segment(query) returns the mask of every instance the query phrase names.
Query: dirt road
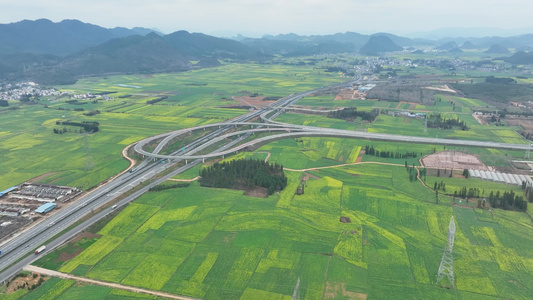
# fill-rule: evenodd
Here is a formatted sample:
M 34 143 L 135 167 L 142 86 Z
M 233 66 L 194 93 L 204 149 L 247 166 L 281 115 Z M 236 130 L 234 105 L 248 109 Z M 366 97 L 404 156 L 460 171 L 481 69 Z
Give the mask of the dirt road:
M 69 274 L 64 273 L 42 268 L 30 265 L 24 266 L 24 270 L 49 276 L 58 278 L 74 280 L 78 282 L 95 285 L 104 286 L 117 289 L 125 290 L 136 293 L 142 293 L 170 299 L 187 300 L 196 300 L 197 298 L 175 295 L 159 291 L 150 290 L 136 287 L 128 286 L 116 283 L 112 283 L 83 277 L 76 276 Z

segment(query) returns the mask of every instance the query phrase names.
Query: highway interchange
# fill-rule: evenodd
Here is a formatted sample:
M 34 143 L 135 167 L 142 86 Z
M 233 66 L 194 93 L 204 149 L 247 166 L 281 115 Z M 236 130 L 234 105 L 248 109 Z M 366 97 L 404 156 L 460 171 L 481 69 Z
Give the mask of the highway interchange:
M 83 196 L 71 205 L 55 212 L 44 220 L 14 237 L 0 246 L 2 253 L 0 257 L 0 282 L 5 282 L 18 273 L 23 267 L 49 252 L 106 215 L 112 212 L 111 208 L 104 209 L 86 221 L 65 233 L 61 233 L 83 218 L 112 202 L 118 197 L 126 193 L 144 182 L 144 186 L 129 196 L 117 203 L 118 208 L 132 201 L 147 191 L 152 187 L 202 162 L 202 159 L 198 159 L 160 177 L 156 180 L 151 179 L 168 170 L 172 165 L 181 162 L 180 158 L 164 164 L 159 161 L 145 160 L 136 167 L 134 172 L 127 172 L 117 177 L 113 180 L 100 186 L 93 191 Z M 253 111 L 224 123 L 218 124 L 219 128 L 188 144 L 180 150 L 180 154 L 192 154 L 205 148 L 204 143 L 234 128 L 233 123 L 246 122 L 258 117 L 264 112 L 288 105 L 301 98 L 319 90 L 315 89 L 284 98 L 263 109 Z M 247 138 L 251 134 L 246 134 L 219 148 L 215 152 L 224 151 Z M 37 248 L 46 243 L 47 249 L 38 255 L 30 254 Z M 332 86 L 326 88 L 346 86 L 355 82 L 351 81 Z M 163 146 L 159 146 L 154 152 L 159 152 Z
M 195 127 L 158 135 L 141 141 L 135 145 L 135 151 L 151 159 L 146 159 L 136 167 L 134 172 L 127 172 L 100 186 L 93 191 L 83 196 L 74 203 L 62 209 L 0 246 L 2 253 L 0 257 L 0 282 L 4 282 L 18 273 L 23 267 L 62 244 L 98 220 L 114 211 L 109 205 L 121 196 L 144 183 L 142 187 L 116 203 L 118 207 L 123 206 L 145 193 L 150 188 L 202 162 L 207 158 L 219 157 L 231 154 L 248 147 L 257 146 L 277 139 L 307 136 L 321 136 L 403 142 L 470 147 L 470 146 L 525 151 L 530 150 L 531 146 L 527 144 L 515 144 L 405 136 L 302 126 L 276 122 L 271 119 L 284 112 L 283 108 L 290 105 L 299 99 L 320 90 L 316 89 L 286 97 L 266 107 L 258 109 L 226 122 Z M 159 154 L 171 141 L 183 134 L 206 129 L 212 130 L 179 150 L 169 154 Z M 242 142 L 256 133 L 271 131 L 278 133 Z M 28 254 L 46 242 L 47 249 L 39 255 Z M 360 78 L 325 88 L 338 88 L 358 82 Z M 153 152 L 144 150 L 146 144 L 158 142 Z M 169 172 L 170 167 L 184 160 L 186 165 Z M 86 216 L 91 217 L 68 231 L 64 231 Z M 216 151 L 205 151 L 209 148 L 218 145 Z M 240 126 L 251 128 L 234 132 Z M 249 123 L 257 119 L 262 120 L 262 123 Z M 223 145 L 219 144 L 229 139 L 232 141 Z M 94 211 L 100 209 L 98 213 L 90 216 Z

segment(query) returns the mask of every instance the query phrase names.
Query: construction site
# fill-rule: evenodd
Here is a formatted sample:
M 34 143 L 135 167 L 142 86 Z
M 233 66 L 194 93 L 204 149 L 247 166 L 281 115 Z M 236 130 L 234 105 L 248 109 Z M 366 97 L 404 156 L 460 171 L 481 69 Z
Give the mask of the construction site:
M 53 208 L 60 208 L 70 202 L 82 192 L 79 188 L 72 187 L 33 183 L 23 183 L 23 184 L 9 188 L 0 192 L 0 240 L 18 231 L 25 226 L 41 218 Z

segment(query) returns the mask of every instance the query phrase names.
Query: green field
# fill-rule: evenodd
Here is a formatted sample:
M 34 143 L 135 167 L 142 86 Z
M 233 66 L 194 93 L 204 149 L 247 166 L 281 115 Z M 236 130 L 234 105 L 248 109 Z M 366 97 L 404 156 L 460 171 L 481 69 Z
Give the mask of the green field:
M 86 78 L 73 85 L 60 87 L 60 89 L 78 92 L 117 92 L 110 95 L 111 100 L 100 100 L 94 103 L 90 100 L 79 100 L 77 105 L 66 103 L 69 98 L 40 100 L 41 105 L 23 105 L 17 110 L 3 111 L 0 115 L 0 160 L 0 191 L 39 176 L 39 182 L 73 186 L 87 189 L 125 169 L 129 163 L 119 155 L 126 146 L 143 138 L 169 131 L 221 121 L 244 114 L 248 110 L 221 108 L 217 107 L 238 104 L 230 97 L 258 93 L 265 96 L 286 96 L 292 93 L 342 81 L 338 75 L 315 71 L 310 67 L 271 65 L 249 65 L 231 64 L 216 68 L 172 74 L 111 76 L 103 78 Z M 65 120 L 80 121 L 95 121 L 100 123 L 100 131 L 89 135 L 86 142 L 84 135 L 77 132 L 79 127 L 68 126 L 70 131 L 64 134 L 53 134 L 53 128 L 63 128 L 54 123 Z M 145 102 L 160 96 L 169 96 L 166 100 L 150 105 Z M 90 110 L 98 110 L 102 113 L 91 117 L 82 115 Z M 126 95 L 133 95 L 126 98 L 119 98 Z M 222 101 L 224 97 L 230 101 Z
M 253 152 L 241 152 L 225 160 L 248 158 L 265 159 L 283 165 L 288 179 L 286 189 L 265 198 L 247 196 L 241 191 L 200 187 L 194 180 L 189 187 L 146 193 L 124 208 L 112 219 L 97 229 L 96 236 L 68 244 L 38 260 L 35 265 L 87 278 L 204 299 L 291 299 L 298 279 L 300 299 L 533 299 L 533 204 L 524 212 L 482 209 L 441 194 L 438 203 L 434 192 L 418 181 L 410 181 L 404 164 L 419 166 L 420 157 L 437 151 L 455 149 L 478 155 L 487 165 L 508 167 L 511 159 L 523 159 L 524 153 L 477 148 L 448 148 L 441 146 L 348 139 L 307 137 L 281 140 L 264 145 Z M 246 110 L 217 107 L 237 103 L 230 97 L 256 93 L 266 96 L 283 96 L 340 81 L 338 74 L 319 71 L 307 66 L 255 65 L 231 64 L 212 69 L 172 74 L 111 76 L 104 78 L 88 78 L 61 89 L 82 92 L 116 91 L 112 100 L 77 105 L 49 99 L 41 101 L 49 107 L 33 105 L 0 114 L 0 152 L 4 158 L 0 165 L 7 173 L 0 173 L 0 184 L 7 187 L 44 174 L 39 181 L 88 188 L 124 169 L 128 164 L 119 154 L 125 146 L 145 137 L 168 131 L 220 121 L 243 114 Z M 321 127 L 421 136 L 517 143 L 526 143 L 514 127 L 481 125 L 472 117 L 470 106 L 484 106 L 479 100 L 449 96 L 432 106 L 417 106 L 417 110 L 440 113 L 446 118 L 460 118 L 470 127 L 469 131 L 424 129 L 424 120 L 381 114 L 373 123 L 285 113 L 277 121 Z M 155 299 L 150 296 L 52 278 L 33 291 L 4 296 L 8 299 Z M 438 286 L 436 280 L 451 216 L 456 218 L 454 257 L 455 289 Z M 298 101 L 299 105 L 322 107 L 354 106 L 366 111 L 373 108 L 397 109 L 398 103 L 363 100 L 332 101 L 332 96 L 311 96 Z M 479 188 L 485 192 L 513 190 L 522 196 L 520 188 L 475 179 L 424 177 L 426 184 L 445 181 L 448 195 L 465 186 Z M 97 121 L 101 124 L 99 133 L 84 136 L 74 132 L 58 135 L 52 133 L 56 120 Z M 406 159 L 385 158 L 361 154 L 367 144 L 380 151 L 415 152 L 417 157 Z M 198 166 L 174 178 L 193 179 L 202 167 Z M 102 111 L 98 115 L 89 117 L 71 109 L 80 108 Z M 145 101 L 168 95 L 166 100 L 150 105 Z M 89 152 L 95 165 L 91 170 L 85 169 Z M 304 194 L 296 194 L 297 188 L 305 177 Z M 78 253 L 74 258 L 62 260 L 60 255 Z M 419 68 L 420 74 L 432 74 L 430 68 Z M 411 104 L 402 104 L 398 109 L 408 109 Z
M 417 182 L 409 182 L 404 166 L 363 164 L 313 171 L 314 178 L 307 180 L 304 195 L 294 195 L 302 172 L 289 172 L 289 186 L 281 193 L 265 198 L 246 197 L 239 191 L 203 188 L 194 183 L 187 188 L 145 194 L 124 210 L 98 233 L 104 236 L 70 261 L 55 267 L 61 271 L 74 273 L 82 267 L 84 271 L 77 274 L 91 278 L 206 299 L 225 299 L 290 298 L 299 277 L 301 299 L 341 299 L 366 295 L 370 298 L 433 298 L 468 299 L 472 297 L 501 297 L 525 300 L 533 296 L 529 288 L 533 283 L 532 221 L 524 213 L 495 210 L 492 214 L 485 210 L 449 206 L 449 201 L 436 205 L 434 193 Z M 446 240 L 447 227 L 452 214 L 456 218 L 457 229 L 454 252 L 457 291 L 435 286 L 436 275 Z M 67 297 L 68 293 L 83 293 L 71 288 L 56 298 Z M 351 223 L 339 223 L 340 216 L 350 217 Z M 270 160 L 280 162 L 279 158 L 271 156 Z

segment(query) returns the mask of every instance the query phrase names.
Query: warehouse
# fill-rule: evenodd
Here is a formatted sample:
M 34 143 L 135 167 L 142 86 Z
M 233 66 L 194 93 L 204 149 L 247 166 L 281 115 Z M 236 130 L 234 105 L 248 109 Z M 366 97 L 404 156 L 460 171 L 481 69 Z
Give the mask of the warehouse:
M 36 213 L 40 213 L 42 214 L 46 213 L 50 211 L 56 207 L 56 204 L 54 203 L 47 203 L 43 205 L 42 205 L 35 210 Z

